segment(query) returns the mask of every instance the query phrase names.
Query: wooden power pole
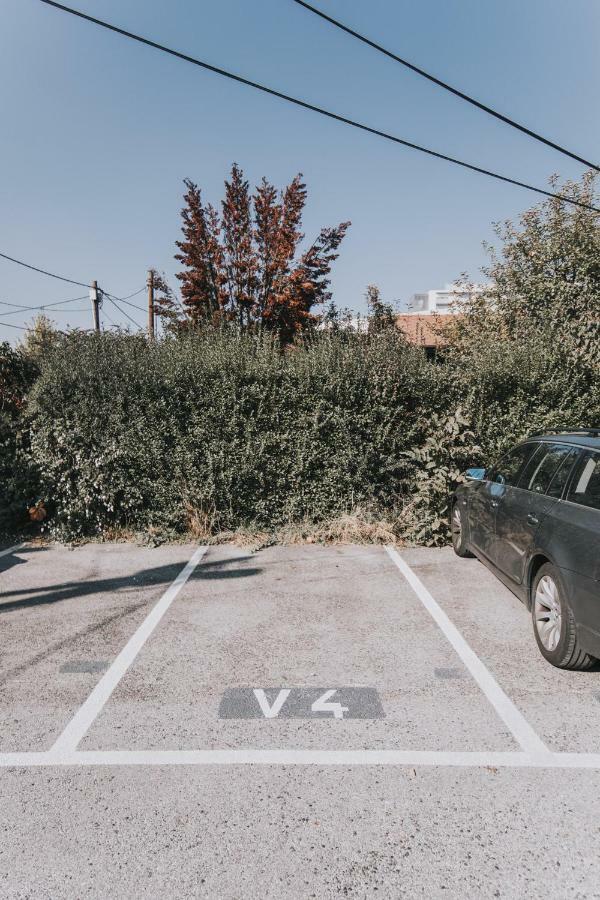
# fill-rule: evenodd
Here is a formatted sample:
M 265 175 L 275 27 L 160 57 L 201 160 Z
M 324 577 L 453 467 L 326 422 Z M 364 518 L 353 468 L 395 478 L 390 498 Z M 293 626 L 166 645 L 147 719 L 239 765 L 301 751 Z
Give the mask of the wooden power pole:
M 150 340 L 154 340 L 155 334 L 154 298 L 154 273 L 151 268 L 148 272 L 147 284 L 148 290 L 148 335 Z
M 100 326 L 99 307 L 100 303 L 98 286 L 96 280 L 94 280 L 90 289 L 90 298 L 92 303 L 93 311 L 94 328 L 96 332 L 100 333 Z

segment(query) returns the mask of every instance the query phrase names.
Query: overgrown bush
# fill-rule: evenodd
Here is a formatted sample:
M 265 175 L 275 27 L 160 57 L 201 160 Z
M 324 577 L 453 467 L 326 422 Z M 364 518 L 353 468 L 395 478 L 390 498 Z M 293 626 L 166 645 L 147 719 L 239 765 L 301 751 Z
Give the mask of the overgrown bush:
M 487 340 L 451 347 L 444 363 L 434 365 L 393 331 L 359 335 L 342 331 L 314 335 L 305 343 L 284 352 L 268 337 L 210 330 L 149 344 L 143 336 L 70 334 L 55 343 L 44 356 L 40 376 L 30 396 L 27 415 L 32 459 L 27 458 L 21 410 L 5 429 L 3 497 L 23 512 L 30 497 L 37 494 L 47 501 L 51 533 L 66 539 L 111 533 L 120 529 L 201 534 L 252 528 L 271 531 L 296 523 L 321 525 L 358 509 L 392 525 L 396 534 L 417 543 L 443 544 L 448 538 L 447 497 L 469 464 L 488 463 L 519 439 L 533 432 L 600 421 L 598 382 L 584 365 L 566 365 L 560 351 L 539 342 Z
M 9 343 L 1 343 L 0 348 L 0 536 L 11 533 L 28 522 L 27 505 L 37 499 L 38 484 L 37 473 L 29 452 L 28 430 L 23 420 L 23 416 L 27 395 L 37 375 L 37 366 L 27 355 L 10 347 Z
M 269 338 L 212 330 L 150 344 L 141 337 L 74 335 L 66 338 L 49 356 L 33 394 L 29 410 L 34 458 L 42 470 L 55 533 L 69 537 L 97 534 L 114 527 L 185 530 L 191 521 L 220 529 L 232 529 L 250 524 L 271 528 L 302 519 L 321 521 L 359 505 L 395 509 L 405 496 L 415 465 L 403 454 L 426 438 L 429 416 L 445 397 L 441 378 L 420 352 L 394 334 L 373 339 L 352 335 L 320 335 L 303 346 L 283 353 Z

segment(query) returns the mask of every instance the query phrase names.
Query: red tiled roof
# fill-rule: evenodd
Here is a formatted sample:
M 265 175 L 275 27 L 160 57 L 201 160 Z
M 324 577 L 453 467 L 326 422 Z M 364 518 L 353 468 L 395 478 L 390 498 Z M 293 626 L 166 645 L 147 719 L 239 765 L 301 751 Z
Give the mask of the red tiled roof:
M 454 314 L 401 314 L 396 317 L 397 327 L 403 332 L 408 342 L 424 347 L 438 347 L 445 343 L 443 336 L 438 333 L 441 328 L 454 318 Z

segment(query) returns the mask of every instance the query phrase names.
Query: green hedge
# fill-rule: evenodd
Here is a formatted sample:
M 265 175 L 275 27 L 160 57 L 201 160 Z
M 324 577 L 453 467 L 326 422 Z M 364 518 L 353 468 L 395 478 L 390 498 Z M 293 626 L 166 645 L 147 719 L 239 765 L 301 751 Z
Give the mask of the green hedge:
M 27 506 L 36 499 L 39 489 L 37 473 L 30 453 L 29 442 L 29 432 L 23 417 L 28 393 L 38 373 L 37 367 L 27 355 L 10 347 L 9 343 L 0 343 L 0 537 L 11 533 L 28 523 Z
M 520 438 L 539 430 L 600 423 L 600 397 L 597 372 L 584 361 L 567 361 L 554 341 L 500 341 L 492 335 L 452 349 L 435 365 L 394 331 L 368 335 L 339 332 L 313 335 L 305 344 L 283 352 L 270 339 L 224 331 L 208 331 L 149 344 L 142 336 L 73 333 L 57 340 L 44 354 L 40 374 L 24 406 L 33 372 L 22 353 L 11 356 L 11 367 L 21 400 L 4 406 L 0 427 L 1 521 L 22 522 L 27 504 L 42 498 L 50 514 L 45 527 L 63 539 L 105 534 L 120 529 L 183 532 L 192 525 L 214 531 L 253 527 L 268 530 L 303 521 L 322 522 L 360 507 L 392 522 L 397 534 L 422 543 L 441 543 L 447 539 L 447 498 L 467 464 L 488 463 Z
M 325 336 L 285 353 L 265 338 L 211 332 L 150 344 L 141 337 L 72 335 L 53 351 L 35 388 L 29 411 L 34 459 L 42 471 L 55 531 L 66 536 L 97 534 L 111 527 L 185 529 L 190 515 L 207 517 L 215 528 L 231 529 L 250 524 L 270 528 L 305 518 L 319 521 L 359 505 L 372 504 L 393 509 L 412 470 L 403 453 L 426 437 L 429 412 L 442 401 L 444 393 L 438 371 L 417 351 L 393 335 L 365 341 L 350 335 Z

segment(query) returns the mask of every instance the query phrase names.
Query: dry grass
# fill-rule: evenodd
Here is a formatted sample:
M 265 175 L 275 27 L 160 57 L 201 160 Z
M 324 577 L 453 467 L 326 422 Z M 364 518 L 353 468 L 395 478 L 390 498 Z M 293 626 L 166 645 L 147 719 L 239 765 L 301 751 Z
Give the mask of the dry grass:
M 166 543 L 187 543 L 192 542 L 209 545 L 232 544 L 250 553 L 273 545 L 326 544 L 401 544 L 405 542 L 402 537 L 403 523 L 400 516 L 395 522 L 384 518 L 368 510 L 358 509 L 318 523 L 307 520 L 289 524 L 273 531 L 268 531 L 258 527 L 247 526 L 234 530 L 219 530 L 211 513 L 195 509 L 191 505 L 186 508 L 188 529 L 183 534 L 167 533 L 158 528 L 150 527 L 143 532 L 125 528 L 107 528 L 101 536 L 73 541 L 71 547 L 91 543 L 132 543 L 155 546 Z M 40 541 L 48 540 L 40 536 Z
M 401 542 L 396 525 L 392 522 L 381 518 L 364 510 L 356 510 L 319 523 L 307 521 L 296 523 L 292 523 L 271 532 L 258 529 L 248 528 L 214 534 L 207 539 L 208 544 L 230 543 L 252 552 L 271 545 L 324 544 L 393 544 Z
M 290 525 L 279 531 L 276 542 L 286 544 L 316 543 L 327 544 L 382 544 L 397 543 L 397 534 L 394 524 L 389 522 L 359 511 L 351 512 L 317 524 L 306 523 Z
M 216 532 L 216 523 L 214 510 L 207 510 L 201 507 L 198 507 L 188 500 L 184 500 L 184 504 L 187 526 L 187 533 L 196 540 L 203 542 L 207 542 Z

